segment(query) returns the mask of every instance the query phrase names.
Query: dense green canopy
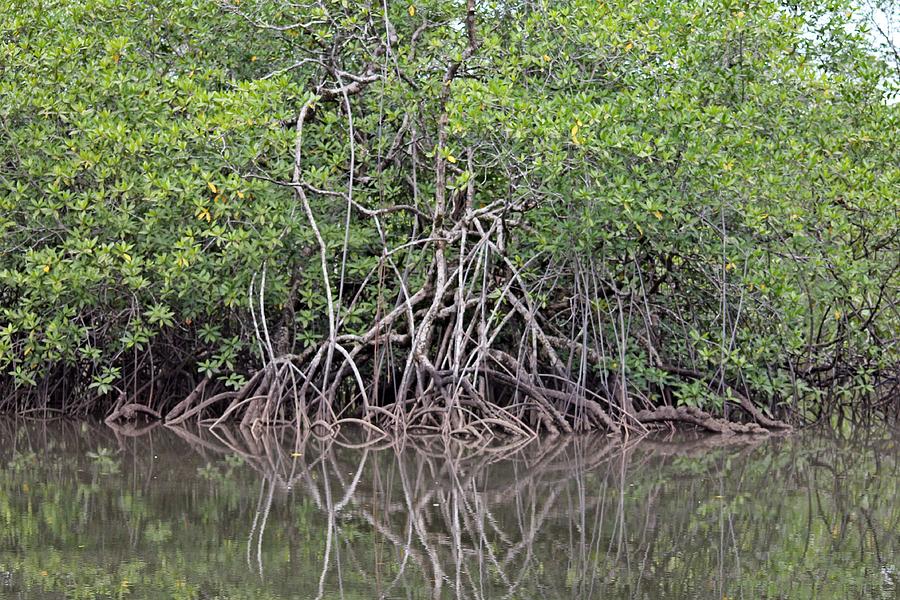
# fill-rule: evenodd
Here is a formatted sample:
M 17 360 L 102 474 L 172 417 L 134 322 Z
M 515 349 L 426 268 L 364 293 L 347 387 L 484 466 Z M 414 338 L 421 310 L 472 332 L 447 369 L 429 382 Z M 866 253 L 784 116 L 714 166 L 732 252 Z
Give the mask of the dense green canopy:
M 176 416 L 202 417 L 196 401 L 261 423 L 290 415 L 333 423 L 346 411 L 386 426 L 415 422 L 427 429 L 473 434 L 502 422 L 511 429 L 641 428 L 663 420 L 685 420 L 723 429 L 706 414 L 728 415 L 731 403 L 760 426 L 788 406 L 799 419 L 821 414 L 860 392 L 879 398 L 895 380 L 900 326 L 900 111 L 895 101 L 896 73 L 873 52 L 850 3 L 839 1 L 416 1 L 409 3 L 140 0 L 1 1 L 0 18 L 0 364 L 9 395 L 5 408 L 52 407 L 69 412 L 122 409 L 125 402 Z M 201 377 L 209 379 L 188 404 L 178 403 Z

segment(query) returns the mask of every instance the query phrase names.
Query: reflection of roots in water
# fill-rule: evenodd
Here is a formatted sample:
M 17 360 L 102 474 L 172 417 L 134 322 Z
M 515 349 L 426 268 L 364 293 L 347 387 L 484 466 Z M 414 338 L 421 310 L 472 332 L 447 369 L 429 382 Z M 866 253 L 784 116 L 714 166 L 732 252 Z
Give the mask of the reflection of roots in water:
M 894 569 L 900 513 L 893 500 L 900 475 L 896 438 L 874 437 L 864 440 L 827 439 L 827 432 L 809 432 L 783 440 L 744 437 L 648 438 L 628 444 L 599 436 L 564 436 L 548 441 L 518 442 L 507 447 L 406 439 L 404 445 L 362 438 L 295 438 L 289 430 L 256 438 L 248 429 L 170 429 L 205 460 L 237 455 L 261 476 L 256 509 L 247 520 L 246 559 L 252 571 L 264 575 L 263 548 L 283 519 L 270 516 L 284 503 L 286 490 L 297 489 L 321 522 L 311 529 L 322 559 L 315 577 L 320 594 L 344 592 L 348 580 L 364 587 L 363 597 L 415 595 L 424 580 L 434 596 L 473 598 L 529 597 L 596 597 L 610 589 L 616 597 L 733 597 L 742 572 L 752 582 L 755 573 L 766 568 L 768 556 L 821 567 L 823 543 L 829 556 L 855 557 L 853 567 L 880 565 L 872 572 L 896 586 Z M 6 452 L 41 452 L 53 440 L 67 432 L 66 455 L 80 456 L 99 447 L 118 446 L 148 487 L 161 467 L 152 459 L 155 451 L 185 452 L 172 436 L 126 428 L 82 430 L 83 424 L 65 423 L 24 427 L 17 421 L 0 422 Z M 695 589 L 697 572 L 708 573 L 707 588 Z M 792 578 L 785 590 L 816 584 Z M 773 485 L 789 487 L 792 497 L 770 492 Z M 787 518 L 796 548 L 785 541 Z M 701 541 L 687 540 L 706 525 Z M 360 544 L 360 527 L 368 533 Z M 699 515 L 699 500 L 708 512 Z
M 626 469 L 640 468 L 657 452 L 651 451 L 632 461 L 637 439 L 628 444 L 598 436 L 565 436 L 548 443 L 521 441 L 505 446 L 406 440 L 402 448 L 392 442 L 308 438 L 292 439 L 288 435 L 255 437 L 246 429 L 187 430 L 175 428 L 176 433 L 197 449 L 238 455 L 262 475 L 258 503 L 247 541 L 247 561 L 251 569 L 263 575 L 262 542 L 275 492 L 301 488 L 326 518 L 326 535 L 318 592 L 321 599 L 331 576 L 342 586 L 341 569 L 353 564 L 364 579 L 374 577 L 357 559 L 340 523 L 347 514 L 363 519 L 376 534 L 401 551 L 394 557 L 398 571 L 391 581 L 372 580 L 371 584 L 384 598 L 399 586 L 411 562 L 430 583 L 433 598 L 442 597 L 443 590 L 457 597 L 486 598 L 487 574 L 512 598 L 540 567 L 533 548 L 534 539 L 552 516 L 564 511 L 567 520 L 576 515 L 568 538 L 570 570 L 583 576 L 573 583 L 586 594 L 600 583 L 598 559 L 602 554 L 630 571 L 625 514 Z M 612 512 L 616 518 L 608 547 L 601 547 L 600 523 L 588 523 L 587 516 Z M 703 437 L 680 446 L 691 453 L 723 444 L 722 438 Z M 500 519 L 491 509 L 496 506 L 515 507 L 515 528 L 510 529 L 509 519 Z M 676 444 L 643 440 L 642 449 L 658 448 L 661 453 L 671 453 Z M 589 489 L 583 478 L 589 473 L 599 474 L 603 489 Z M 372 458 L 385 452 L 392 457 L 386 470 L 383 460 Z M 760 439 L 742 438 L 748 449 L 759 445 Z M 502 461 L 505 465 L 500 477 L 489 468 Z M 396 496 L 395 477 L 400 481 L 400 497 Z M 343 454 L 343 447 L 362 451 Z

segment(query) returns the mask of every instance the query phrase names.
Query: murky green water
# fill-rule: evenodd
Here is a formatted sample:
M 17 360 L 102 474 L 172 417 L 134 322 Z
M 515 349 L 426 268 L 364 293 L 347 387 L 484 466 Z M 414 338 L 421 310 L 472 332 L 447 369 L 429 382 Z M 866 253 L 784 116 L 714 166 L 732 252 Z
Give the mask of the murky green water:
M 21 425 L 0 421 L 0 597 L 5 598 L 638 598 L 657 599 L 732 598 L 895 598 L 900 591 L 898 560 L 900 521 L 898 446 L 888 435 L 849 444 L 810 432 L 787 438 L 728 445 L 716 437 L 675 442 L 645 441 L 625 447 L 594 436 L 487 452 L 421 443 L 361 449 L 312 441 L 298 446 L 287 437 L 254 439 L 235 432 L 174 432 L 160 428 L 139 437 L 117 435 L 109 429 L 81 424 Z

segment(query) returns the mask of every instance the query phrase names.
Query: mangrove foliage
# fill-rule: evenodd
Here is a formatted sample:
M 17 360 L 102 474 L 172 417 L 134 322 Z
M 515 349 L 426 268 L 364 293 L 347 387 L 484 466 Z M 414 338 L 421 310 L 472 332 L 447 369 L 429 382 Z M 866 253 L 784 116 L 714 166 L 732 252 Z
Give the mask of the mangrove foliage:
M 876 43 L 861 7 L 846 0 L 558 0 L 263 1 L 259 0 L 0 0 L 0 409 L 27 414 L 98 414 L 114 420 L 146 416 L 169 422 L 237 422 L 249 427 L 285 424 L 325 432 L 350 421 L 387 434 L 422 433 L 469 437 L 583 431 L 638 432 L 676 422 L 728 434 L 782 429 L 851 409 L 882 413 L 895 409 L 900 360 L 900 109 L 890 35 Z

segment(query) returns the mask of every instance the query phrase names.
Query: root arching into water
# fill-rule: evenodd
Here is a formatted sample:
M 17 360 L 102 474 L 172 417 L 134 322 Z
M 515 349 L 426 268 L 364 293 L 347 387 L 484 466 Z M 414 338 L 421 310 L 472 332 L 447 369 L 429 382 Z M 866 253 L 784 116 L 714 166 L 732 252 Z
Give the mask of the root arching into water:
M 561 336 L 530 300 L 527 290 L 510 285 L 490 296 L 470 288 L 456 275 L 478 259 L 468 254 L 451 265 L 433 265 L 434 276 L 362 334 L 337 334 L 298 354 L 275 355 L 239 389 L 223 391 L 204 378 L 185 399 L 163 411 L 122 400 L 107 420 L 112 421 L 144 415 L 163 419 L 169 426 L 195 421 L 209 425 L 236 423 L 250 429 L 290 424 L 319 433 L 329 433 L 351 423 L 392 438 L 412 434 L 481 439 L 499 435 L 526 436 L 593 431 L 630 435 L 679 424 L 727 435 L 764 433 L 791 427 L 765 415 L 737 389 L 729 389 L 727 400 L 742 420 L 720 418 L 696 407 L 659 405 L 643 400 L 638 390 L 622 378 L 602 379 L 573 366 L 578 355 L 601 362 L 598 351 Z M 715 385 L 694 370 L 659 364 L 674 377 Z M 489 247 L 490 229 L 481 228 L 482 249 Z M 507 350 L 511 339 L 519 340 L 515 354 Z M 259 314 L 260 330 L 264 330 L 264 315 Z M 449 270 L 449 276 L 438 277 L 440 270 Z

